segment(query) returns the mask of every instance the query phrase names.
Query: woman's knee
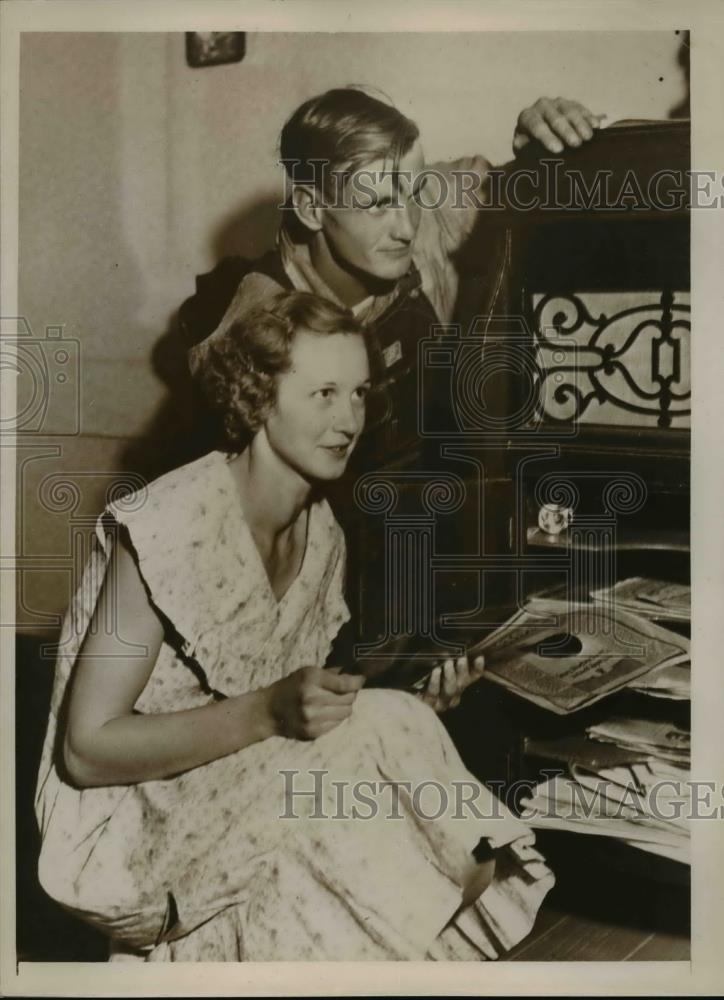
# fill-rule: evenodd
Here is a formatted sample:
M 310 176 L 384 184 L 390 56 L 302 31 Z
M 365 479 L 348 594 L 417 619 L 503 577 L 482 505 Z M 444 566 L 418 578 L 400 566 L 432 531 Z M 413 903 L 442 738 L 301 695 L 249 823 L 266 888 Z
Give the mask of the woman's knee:
M 353 722 L 369 733 L 377 731 L 383 734 L 392 733 L 412 736 L 423 733 L 427 738 L 432 731 L 436 731 L 442 726 L 432 709 L 417 697 L 406 692 L 392 689 L 370 689 L 360 691 L 355 701 L 352 717 Z

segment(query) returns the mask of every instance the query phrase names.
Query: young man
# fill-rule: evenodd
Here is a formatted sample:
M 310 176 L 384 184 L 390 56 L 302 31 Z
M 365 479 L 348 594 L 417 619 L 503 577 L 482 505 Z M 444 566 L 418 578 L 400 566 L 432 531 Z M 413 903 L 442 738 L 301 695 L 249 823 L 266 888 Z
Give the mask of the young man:
M 183 305 L 180 318 L 189 341 L 194 345 L 238 319 L 245 310 L 281 287 L 311 291 L 351 308 L 362 319 L 379 329 L 392 307 L 401 330 L 409 322 L 410 296 L 414 301 L 415 327 L 451 320 L 455 304 L 458 277 L 453 260 L 482 214 L 488 162 L 480 155 L 426 170 L 418 126 L 395 108 L 353 86 L 329 91 L 302 104 L 282 129 L 280 150 L 288 181 L 287 208 L 275 250 L 255 263 L 229 257 L 210 273 L 197 279 L 197 294 Z M 590 139 L 601 118 L 574 101 L 541 99 L 520 114 L 513 142 L 515 151 L 536 140 L 550 153 L 560 153 L 565 145 L 576 146 Z M 192 368 L 200 352 L 192 351 Z

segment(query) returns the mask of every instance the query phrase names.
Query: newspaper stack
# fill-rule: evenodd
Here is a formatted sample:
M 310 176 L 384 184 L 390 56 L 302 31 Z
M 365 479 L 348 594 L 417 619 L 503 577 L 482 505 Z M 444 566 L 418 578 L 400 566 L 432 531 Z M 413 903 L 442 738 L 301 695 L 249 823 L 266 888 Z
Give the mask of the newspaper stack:
M 567 773 L 553 775 L 524 800 L 522 817 L 534 827 L 610 837 L 644 851 L 688 864 L 690 841 L 687 820 L 692 797 L 688 774 L 690 759 L 690 733 L 672 722 L 620 715 L 589 726 L 584 735 L 537 745 L 530 743 L 529 752 L 566 763 Z M 564 703 L 582 707 L 624 686 L 657 697 L 684 700 L 690 698 L 689 640 L 655 623 L 656 619 L 683 623 L 689 620 L 689 588 L 636 577 L 592 595 L 593 605 L 570 606 L 551 600 L 533 602 L 526 608 L 528 616 L 558 611 L 558 623 L 582 639 L 578 670 L 561 659 L 559 668 L 552 671 L 552 678 L 565 689 L 547 691 L 555 712 Z M 529 673 L 516 674 L 515 666 L 530 663 L 530 637 L 521 661 L 505 663 L 507 671 L 500 681 L 521 693 L 524 680 L 533 689 Z M 600 670 L 605 654 L 621 657 L 610 670 Z M 542 705 L 540 689 L 524 695 Z M 510 624 L 531 625 L 521 612 Z M 630 646 L 640 641 L 641 653 L 632 655 Z M 642 669 L 634 672 L 632 663 L 638 663 Z M 629 655 L 623 655 L 623 646 L 629 646 Z M 545 652 L 538 644 L 536 653 Z
M 537 829 L 552 829 L 614 838 L 636 848 L 683 863 L 690 863 L 690 840 L 687 816 L 690 812 L 691 792 L 686 769 L 670 762 L 651 760 L 647 762 L 604 769 L 588 769 L 572 764 L 569 775 L 557 775 L 537 787 L 531 797 L 523 800 L 522 818 Z
M 671 722 L 636 718 L 616 717 L 587 728 L 588 735 L 594 739 L 636 752 L 643 752 L 660 761 L 666 761 L 683 767 L 690 763 L 690 733 Z
M 629 686 L 633 690 L 654 697 L 675 700 L 690 700 L 691 694 L 691 665 L 688 660 L 674 665 L 664 665 L 656 668 L 632 681 Z
M 486 676 L 526 699 L 557 714 L 569 714 L 619 690 L 654 670 L 663 670 L 689 661 L 689 640 L 635 614 L 605 605 L 537 599 L 531 601 L 505 624 L 468 651 L 472 657 L 480 653 L 485 656 Z M 667 674 L 658 688 L 663 690 L 673 682 Z
M 535 827 L 611 837 L 637 848 L 684 863 L 689 863 L 689 831 L 687 817 L 690 813 L 691 789 L 689 782 L 690 734 L 673 723 L 637 718 L 618 717 L 590 726 L 587 731 L 588 752 L 570 754 L 568 761 L 569 774 L 557 774 L 538 786 L 531 797 L 523 800 L 523 818 Z M 615 747 L 618 755 L 631 753 L 630 762 L 606 766 L 596 765 L 596 758 L 605 759 L 605 754 L 595 754 L 596 743 Z
M 689 585 L 639 577 L 634 577 L 619 582 L 613 586 L 591 592 L 594 603 L 637 614 L 647 619 L 687 623 L 690 621 L 691 594 Z

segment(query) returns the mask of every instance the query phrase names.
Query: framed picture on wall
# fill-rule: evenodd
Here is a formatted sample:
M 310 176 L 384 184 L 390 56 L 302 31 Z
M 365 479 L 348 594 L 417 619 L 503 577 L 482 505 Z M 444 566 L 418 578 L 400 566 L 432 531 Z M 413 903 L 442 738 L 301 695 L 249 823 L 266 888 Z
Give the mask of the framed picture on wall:
M 238 62 L 243 59 L 245 52 L 245 32 L 186 32 L 186 55 L 188 66 L 196 68 Z

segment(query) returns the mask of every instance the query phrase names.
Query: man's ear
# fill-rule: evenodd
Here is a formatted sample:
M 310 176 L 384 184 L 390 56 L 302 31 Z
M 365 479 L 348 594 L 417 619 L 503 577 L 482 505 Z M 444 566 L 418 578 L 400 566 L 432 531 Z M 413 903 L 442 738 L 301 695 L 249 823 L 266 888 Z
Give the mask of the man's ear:
M 311 231 L 316 232 L 322 229 L 322 215 L 323 209 L 320 203 L 321 199 L 317 190 L 313 185 L 295 184 L 292 189 L 292 205 L 295 213 L 300 222 Z

